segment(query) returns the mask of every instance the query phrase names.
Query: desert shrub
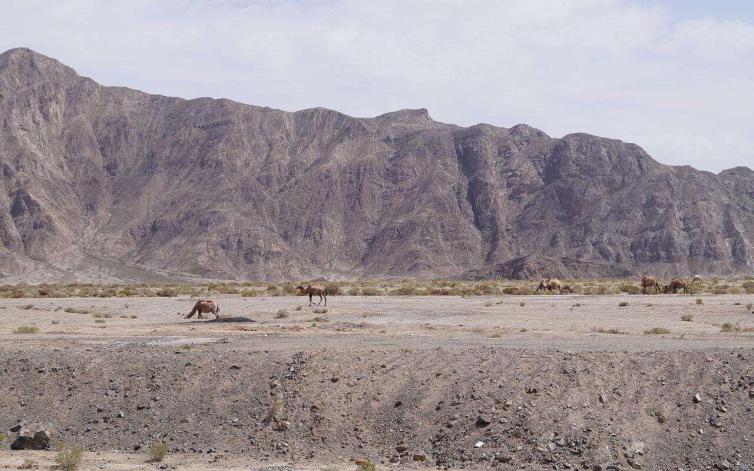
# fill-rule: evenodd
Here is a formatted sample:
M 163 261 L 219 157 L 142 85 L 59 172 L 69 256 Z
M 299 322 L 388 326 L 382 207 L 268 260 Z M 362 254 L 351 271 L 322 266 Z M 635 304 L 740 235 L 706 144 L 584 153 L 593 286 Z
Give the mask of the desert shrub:
M 359 460 L 357 461 L 358 471 L 376 471 L 376 466 L 372 461 L 368 460 Z
M 325 288 L 327 295 L 337 296 L 342 294 L 341 286 L 335 283 L 329 283 L 325 285 Z
M 123 297 L 130 297 L 135 295 L 136 293 L 132 288 L 127 286 L 128 287 L 121 288 L 118 293 L 118 296 Z
M 94 322 L 98 324 L 104 324 L 106 321 L 103 319 L 95 319 Z
M 685 314 L 681 316 L 681 320 L 685 322 L 689 322 L 693 320 L 693 316 L 689 314 Z
M 18 469 L 26 470 L 29 469 L 33 469 L 35 465 L 35 463 L 33 460 L 26 458 L 21 465 L 19 465 Z
M 39 328 L 36 326 L 20 326 L 14 330 L 13 333 L 18 334 L 35 334 L 39 332 Z
M 656 327 L 651 329 L 644 331 L 644 334 L 653 335 L 657 335 L 670 334 L 671 332 L 670 330 L 666 328 Z
M 151 448 L 149 452 L 150 456 L 150 460 L 153 462 L 159 462 L 163 461 L 167 454 L 169 450 L 167 444 L 161 441 L 157 441 Z
M 377 289 L 378 288 L 370 287 L 363 287 L 361 290 L 361 295 L 364 296 L 378 296 L 382 294 L 382 291 Z
M 177 296 L 177 295 L 176 291 L 172 288 L 166 287 L 165 288 L 161 288 L 156 291 L 155 290 L 155 295 L 159 297 L 173 297 Z
M 746 309 L 751 311 L 754 306 L 754 304 L 750 303 L 746 305 Z
M 391 294 L 393 294 L 401 296 L 409 296 L 416 295 L 417 293 L 417 289 L 415 286 L 411 285 L 404 285 L 391 292 Z
M 601 328 L 592 328 L 593 332 L 608 334 L 621 335 L 625 333 L 617 329 L 613 328 L 609 329 Z
M 321 323 L 329 322 L 329 319 L 325 317 L 319 316 L 315 316 L 312 320 L 312 322 L 323 322 Z
M 520 307 L 525 307 L 526 305 L 526 303 L 525 302 L 521 302 L 519 303 Z
M 275 317 L 277 319 L 282 319 L 287 318 L 289 317 L 289 313 L 285 310 L 282 310 L 282 309 L 278 311 Z
M 641 292 L 641 287 L 635 284 L 627 283 L 622 283 L 618 285 L 618 288 L 621 292 L 631 294 L 640 294 Z
M 73 471 L 77 470 L 81 460 L 83 452 L 83 448 L 79 446 L 62 446 L 55 457 L 55 461 L 59 470 L 68 471 Z
M 108 313 L 93 313 L 92 316 L 92 318 L 97 319 L 107 319 L 112 318 L 112 315 Z
M 312 311 L 316 314 L 325 314 L 329 311 L 325 308 L 321 308 L 323 309 L 317 308 Z
M 704 303 L 702 298 L 697 298 L 695 302 L 698 305 L 703 305 Z
M 243 297 L 253 297 L 257 296 L 257 294 L 256 290 L 248 288 L 240 291 L 240 295 Z
M 87 314 L 90 312 L 89 311 L 85 309 L 81 309 L 69 307 L 64 309 L 64 312 L 69 313 L 83 314 Z
M 226 284 L 221 284 L 223 285 L 219 285 L 216 289 L 217 293 L 222 294 L 239 294 L 239 290 L 234 286 Z
M 32 304 L 29 304 L 25 305 L 19 306 L 19 309 L 24 310 L 30 310 L 34 308 L 34 305 Z
M 619 302 L 618 306 L 621 307 L 625 307 L 629 306 L 629 303 L 626 301 L 621 301 L 623 302 Z
M 723 333 L 734 332 L 738 329 L 729 322 L 725 322 L 721 327 L 720 332 Z

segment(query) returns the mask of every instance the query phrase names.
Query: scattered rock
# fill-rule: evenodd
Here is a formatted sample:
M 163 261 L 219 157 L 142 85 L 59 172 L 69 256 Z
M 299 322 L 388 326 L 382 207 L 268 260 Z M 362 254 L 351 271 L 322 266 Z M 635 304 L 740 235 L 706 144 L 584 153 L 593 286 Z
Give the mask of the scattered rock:
M 11 450 L 45 450 L 49 448 L 50 436 L 46 431 L 37 431 L 32 437 L 23 435 L 18 435 L 11 445 Z
M 414 454 L 413 457 L 413 461 L 420 462 L 426 462 L 427 460 L 427 456 L 424 454 Z
M 10 432 L 19 432 L 21 429 L 21 424 L 18 424 L 10 428 Z
M 702 401 L 702 397 L 701 397 L 700 393 L 696 393 L 693 397 L 693 402 L 695 403 L 699 403 Z
M 485 443 L 482 441 L 477 441 L 474 446 L 475 448 L 479 448 L 483 447 Z

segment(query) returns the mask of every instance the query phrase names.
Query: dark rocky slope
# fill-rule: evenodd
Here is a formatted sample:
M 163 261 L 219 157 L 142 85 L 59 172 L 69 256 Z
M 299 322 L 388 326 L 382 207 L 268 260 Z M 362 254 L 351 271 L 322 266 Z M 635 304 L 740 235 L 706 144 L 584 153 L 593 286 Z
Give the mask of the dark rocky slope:
M 432 121 L 425 110 L 403 110 L 364 120 L 321 108 L 292 113 L 209 98 L 189 100 L 152 95 L 124 88 L 103 87 L 54 60 L 26 49 L 13 49 L 0 55 L 0 273 L 4 276 L 33 272 L 87 274 L 92 266 L 100 267 L 100 276 L 135 278 L 171 273 L 227 278 L 277 278 L 376 275 L 452 276 L 466 273 L 511 276 L 603 276 L 649 272 L 671 274 L 751 272 L 754 263 L 754 172 L 743 167 L 715 174 L 659 164 L 636 145 L 579 133 L 556 139 L 523 124 L 507 129 L 481 124 L 467 128 Z

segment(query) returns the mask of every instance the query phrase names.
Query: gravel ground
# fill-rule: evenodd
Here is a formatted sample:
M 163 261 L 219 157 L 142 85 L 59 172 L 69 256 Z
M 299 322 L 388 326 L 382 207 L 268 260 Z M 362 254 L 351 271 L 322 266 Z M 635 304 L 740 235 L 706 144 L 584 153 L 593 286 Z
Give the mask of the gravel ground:
M 193 303 L 189 298 L 88 298 L 0 300 L 0 429 L 6 437 L 1 442 L 0 469 L 15 469 L 29 452 L 7 452 L 15 434 L 9 430 L 20 423 L 22 432 L 48 429 L 54 440 L 85 446 L 85 469 L 264 469 L 356 469 L 355 460 L 371 460 L 381 469 L 440 468 L 457 469 L 753 469 L 754 377 L 754 315 L 748 307 L 754 296 L 709 296 L 697 305 L 694 297 L 678 296 L 396 297 L 332 297 L 326 313 L 315 313 L 301 297 L 219 298 L 225 322 L 182 319 Z M 171 451 L 165 465 L 147 464 L 145 452 L 157 439 L 169 444 Z M 52 452 L 34 452 L 39 464 L 52 459 Z M 37 326 L 37 334 L 12 333 L 22 326 Z M 670 334 L 644 334 L 657 327 L 668 329 Z

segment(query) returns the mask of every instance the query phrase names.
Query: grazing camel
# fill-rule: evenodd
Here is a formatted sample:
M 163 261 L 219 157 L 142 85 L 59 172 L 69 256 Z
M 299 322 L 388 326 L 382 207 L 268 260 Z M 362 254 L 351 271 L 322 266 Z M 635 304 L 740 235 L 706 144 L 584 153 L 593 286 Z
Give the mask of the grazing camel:
M 682 279 L 674 279 L 668 284 L 664 286 L 664 294 L 672 291 L 675 295 L 679 289 L 683 289 L 684 293 L 687 294 L 689 293 L 689 286 L 687 281 Z
M 559 279 L 552 278 L 548 278 L 542 280 L 539 285 L 535 292 L 536 293 L 541 290 L 545 290 L 549 291 L 558 290 L 559 294 L 563 294 L 562 293 L 563 286 Z
M 327 306 L 327 291 L 324 287 L 312 284 L 306 286 L 300 285 L 295 288 L 300 291 L 301 294 L 309 296 L 310 307 L 313 304 L 312 299 L 313 295 L 318 295 L 320 299 L 317 305 L 318 307 L 324 298 L 325 306 Z
M 643 294 L 647 294 L 649 289 L 653 289 L 656 293 L 660 293 L 660 286 L 655 276 L 643 276 L 641 281 L 642 291 Z
M 702 279 L 701 275 L 698 275 L 698 274 L 693 277 L 693 283 L 697 284 L 701 284 L 702 280 Z
M 207 299 L 199 299 L 195 304 L 193 308 L 186 318 L 192 318 L 194 314 L 198 312 L 198 319 L 202 319 L 202 313 L 208 313 L 210 312 L 214 314 L 216 319 L 220 317 L 220 305 L 211 300 Z

